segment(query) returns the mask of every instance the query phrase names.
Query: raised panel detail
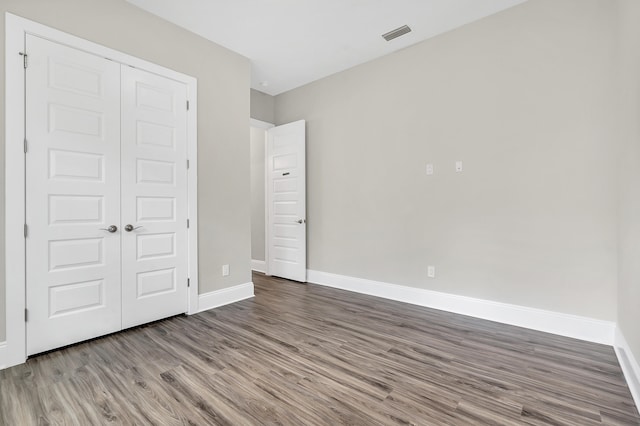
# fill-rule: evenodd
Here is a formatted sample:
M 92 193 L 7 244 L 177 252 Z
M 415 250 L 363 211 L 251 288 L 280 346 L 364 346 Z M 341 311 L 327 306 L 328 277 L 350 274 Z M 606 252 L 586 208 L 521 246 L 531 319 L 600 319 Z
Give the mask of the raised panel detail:
M 296 145 L 297 141 L 295 136 L 286 134 L 282 134 L 273 138 L 273 147 L 278 148 L 291 149 L 291 147 Z
M 137 296 L 139 299 L 149 297 L 156 295 L 168 293 L 176 290 L 176 283 L 175 268 L 167 268 L 169 269 L 164 269 L 146 272 L 137 273 Z
M 294 264 L 297 263 L 297 259 L 298 255 L 297 252 L 297 248 L 280 246 L 276 245 L 274 247 L 274 259 L 278 261 L 290 263 Z
M 172 112 L 174 111 L 174 103 L 173 94 L 170 90 L 154 87 L 138 82 L 136 83 L 136 101 L 138 107 L 147 108 L 161 111 Z
M 283 179 L 278 179 L 273 181 L 273 194 L 291 193 L 297 191 L 297 178 L 293 178 Z
M 175 181 L 175 164 L 171 162 L 137 159 L 137 182 L 147 184 L 170 185 L 174 185 Z
M 175 130 L 173 127 L 142 121 L 137 121 L 137 144 L 151 146 L 174 149 L 175 147 Z
M 273 203 L 274 207 L 274 212 L 273 212 L 275 216 L 295 216 L 297 212 L 297 201 L 276 201 Z
M 297 231 L 298 225 L 294 224 L 274 224 L 274 233 L 273 238 L 293 239 L 297 239 Z
M 49 241 L 49 271 L 57 271 L 65 269 L 101 265 L 104 263 L 103 238 L 88 238 L 84 239 L 73 239 Z
M 51 225 L 62 224 L 98 224 L 103 222 L 103 196 L 84 196 L 62 195 L 49 195 L 49 222 Z
M 286 169 L 293 169 L 297 167 L 297 158 L 296 154 L 286 154 L 282 155 L 277 155 L 273 156 L 273 170 L 276 171 Z
M 103 138 L 104 118 L 102 113 L 88 110 L 53 104 L 49 104 L 49 129 L 50 133 L 59 132 L 63 132 Z
M 94 280 L 92 281 L 80 282 L 51 287 L 49 289 L 49 316 L 50 318 L 82 312 L 103 307 L 105 299 L 105 288 L 103 280 Z
M 100 71 L 67 62 L 63 63 L 60 59 L 49 58 L 49 87 L 55 89 L 73 92 L 74 93 L 96 97 L 100 97 L 103 93 L 102 86 L 102 72 Z
M 50 179 L 65 180 L 103 181 L 103 175 L 104 163 L 102 155 L 70 151 L 54 150 L 50 150 L 49 155 L 49 175 Z
M 145 260 L 166 257 L 175 256 L 175 233 L 171 232 L 172 233 L 147 234 L 137 235 L 137 246 L 136 251 L 138 260 Z
M 175 198 L 171 197 L 137 197 L 137 221 L 140 222 L 146 221 L 147 222 L 152 222 L 175 221 Z

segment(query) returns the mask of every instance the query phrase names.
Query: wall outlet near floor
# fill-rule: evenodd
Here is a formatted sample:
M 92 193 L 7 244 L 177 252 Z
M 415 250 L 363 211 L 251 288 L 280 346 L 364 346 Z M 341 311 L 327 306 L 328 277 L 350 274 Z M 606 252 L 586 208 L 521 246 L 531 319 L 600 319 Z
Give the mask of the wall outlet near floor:
M 428 266 L 427 270 L 427 274 L 428 278 L 435 278 L 435 266 Z
M 223 265 L 222 266 L 222 276 L 229 276 L 230 272 L 229 265 L 227 264 Z
M 456 161 L 455 164 L 455 171 L 458 172 L 462 172 L 463 168 L 462 163 L 462 161 Z
M 433 164 L 430 163 L 426 165 L 426 174 L 429 175 L 433 175 L 434 173 L 434 168 Z

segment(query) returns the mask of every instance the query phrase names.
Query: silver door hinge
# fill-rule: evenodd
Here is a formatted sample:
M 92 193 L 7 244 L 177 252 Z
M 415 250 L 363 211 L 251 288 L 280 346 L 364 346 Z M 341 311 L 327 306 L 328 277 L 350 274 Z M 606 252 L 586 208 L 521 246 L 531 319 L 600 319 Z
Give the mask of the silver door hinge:
M 24 140 L 24 153 L 26 154 L 28 151 L 28 142 L 26 138 Z
M 25 309 L 24 313 L 25 315 L 25 322 L 29 321 L 28 320 L 28 309 Z
M 28 67 L 28 55 L 25 53 L 23 52 L 18 53 L 22 56 L 23 56 L 23 65 L 25 69 Z
M 187 228 L 191 227 L 190 226 L 190 222 L 188 218 L 187 220 Z
M 186 102 L 186 108 L 188 112 L 190 108 L 190 103 L 188 99 Z
M 190 287 L 190 278 L 187 278 L 187 287 Z
M 24 224 L 24 237 L 26 238 L 28 235 L 28 225 L 26 224 Z
M 189 159 L 186 160 L 187 168 L 188 170 L 190 166 L 190 162 Z

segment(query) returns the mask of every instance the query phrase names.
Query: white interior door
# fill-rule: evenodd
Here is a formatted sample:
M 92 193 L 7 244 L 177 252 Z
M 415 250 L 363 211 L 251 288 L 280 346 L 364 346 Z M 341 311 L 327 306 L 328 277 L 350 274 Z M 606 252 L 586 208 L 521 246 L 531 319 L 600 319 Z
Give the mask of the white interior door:
M 26 297 L 29 316 L 27 324 L 27 354 L 33 354 L 116 331 L 121 329 L 120 229 L 104 230 L 113 225 L 119 228 L 120 214 L 120 65 L 109 60 L 28 35 L 26 41 L 30 61 L 26 76 L 26 137 L 28 141 L 28 152 L 26 156 L 26 221 L 28 228 L 26 243 Z
M 26 137 L 29 142 L 26 157 L 26 223 L 28 227 L 26 246 L 27 354 L 34 354 L 188 311 L 187 272 L 188 257 L 187 210 L 187 88 L 185 84 L 33 36 L 26 37 L 29 60 L 26 77 Z
M 267 174 L 268 270 L 269 274 L 306 283 L 306 190 L 305 121 L 301 120 L 267 130 Z
M 129 327 L 186 312 L 188 308 L 187 274 L 187 88 L 184 84 L 134 68 L 122 66 L 122 218 L 123 328 Z

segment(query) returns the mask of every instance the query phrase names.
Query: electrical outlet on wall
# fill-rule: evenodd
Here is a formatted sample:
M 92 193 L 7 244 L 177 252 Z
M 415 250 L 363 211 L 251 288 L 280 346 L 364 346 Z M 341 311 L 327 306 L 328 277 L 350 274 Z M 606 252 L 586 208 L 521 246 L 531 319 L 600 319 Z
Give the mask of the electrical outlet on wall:
M 435 266 L 430 265 L 427 269 L 427 274 L 428 278 L 435 278 Z
M 222 276 L 229 276 L 230 272 L 229 265 L 227 264 L 223 265 L 222 266 Z
M 459 161 L 459 160 L 455 162 L 455 171 L 458 172 L 462 172 L 463 168 L 462 161 Z
M 426 174 L 429 175 L 433 175 L 434 173 L 434 168 L 433 164 L 429 163 L 426 166 Z

